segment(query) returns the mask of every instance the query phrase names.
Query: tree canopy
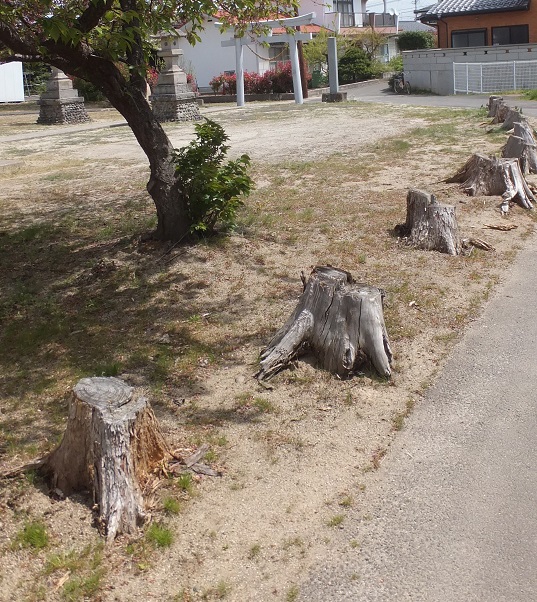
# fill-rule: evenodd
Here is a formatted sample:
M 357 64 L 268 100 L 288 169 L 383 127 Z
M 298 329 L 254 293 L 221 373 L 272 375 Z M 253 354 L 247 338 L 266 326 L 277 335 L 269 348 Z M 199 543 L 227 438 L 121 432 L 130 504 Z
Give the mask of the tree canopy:
M 206 16 L 217 14 L 224 25 L 245 29 L 247 22 L 255 22 L 283 14 L 293 14 L 297 0 L 285 0 L 284 5 L 275 0 L 3 0 L 0 3 L 0 62 L 18 60 L 27 62 L 40 61 L 56 67 L 68 74 L 87 80 L 96 86 L 125 118 L 149 160 L 151 175 L 147 188 L 156 205 L 158 224 L 155 236 L 160 239 L 175 240 L 184 237 L 191 225 L 185 199 L 181 192 L 173 163 L 173 148 L 163 129 L 155 118 L 146 97 L 146 75 L 148 64 L 155 50 L 151 36 L 172 31 L 179 25 L 186 32 L 188 41 L 192 43 L 198 41 Z

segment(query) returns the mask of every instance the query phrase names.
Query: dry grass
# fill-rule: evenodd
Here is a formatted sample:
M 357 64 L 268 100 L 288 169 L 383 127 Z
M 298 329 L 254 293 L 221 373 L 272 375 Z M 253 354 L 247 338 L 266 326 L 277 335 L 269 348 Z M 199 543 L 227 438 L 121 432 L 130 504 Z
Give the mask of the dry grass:
M 252 481 L 236 467 L 254 458 L 265 479 L 278 479 L 277 464 L 312 464 L 327 435 L 323 420 L 341 426 L 356 422 L 363 438 L 354 454 L 363 471 L 379 467 L 390 439 L 410 412 L 414 391 L 422 392 L 463 326 L 476 315 L 503 267 L 514 236 L 526 236 L 534 224 L 520 209 L 513 210 L 520 227 L 512 235 L 498 234 L 496 257 L 479 251 L 472 256 L 451 258 L 408 248 L 393 234 L 393 227 L 404 220 L 406 187 L 417 181 L 444 201 L 457 203 L 462 226 L 469 232 L 480 228 L 484 206 L 492 211 L 493 201 L 464 199 L 456 188 L 440 183 L 469 153 L 498 146 L 498 134 L 484 134 L 479 112 L 423 109 L 398 109 L 401 123 L 414 118 L 419 124 L 402 134 L 367 143 L 352 153 L 336 149 L 309 160 L 254 160 L 254 177 L 260 184 L 242 212 L 237 232 L 166 253 L 166 245 L 139 244 L 140 235 L 155 225 L 154 210 L 144 187 L 147 170 L 136 161 L 77 157 L 75 146 L 124 143 L 131 135 L 122 129 L 61 138 L 52 156 L 42 144 L 6 145 L 3 155 L 24 157 L 26 168 L 0 173 L 2 220 L 0 234 L 0 452 L 3 466 L 12 466 L 53 448 L 65 425 L 67 392 L 84 375 L 118 375 L 147 390 L 168 435 L 178 445 L 194 447 L 207 440 L 212 448 L 211 462 L 230 466 L 224 494 L 241 501 L 243 488 Z M 259 350 L 291 312 L 301 291 L 300 270 L 319 264 L 331 264 L 351 271 L 358 280 L 382 287 L 387 293 L 386 322 L 396 355 L 396 374 L 392 384 L 380 380 L 366 367 L 364 377 L 348 384 L 304 364 L 277 377 L 277 393 L 259 391 L 248 377 L 255 372 Z M 219 120 L 227 128 L 288 122 L 307 112 L 311 119 L 323 120 L 320 105 L 298 109 L 289 105 L 227 114 Z M 0 496 L 0 509 L 9 509 L 7 536 L 15 534 L 27 519 L 21 512 L 36 485 L 23 480 L 10 484 Z M 327 110 L 360 119 L 382 118 L 394 109 L 349 104 Z M 181 498 L 181 516 L 189 512 L 195 482 L 186 490 L 173 480 L 165 485 L 160 500 Z M 204 599 L 231 598 L 238 584 L 212 585 L 206 580 Z M 234 545 L 199 536 L 213 555 L 231 555 Z M 251 559 L 270 546 L 264 535 L 252 534 Z M 348 492 L 339 504 L 349 508 L 360 491 Z M 31 127 L 18 115 L 8 127 Z M 117 548 L 115 562 L 128 564 L 125 552 Z M 248 457 L 233 455 L 247 442 Z M 179 528 L 180 517 L 169 517 L 171 527 Z M 384 419 L 385 431 L 377 432 L 373 426 Z M 336 527 L 343 519 L 328 518 Z M 296 506 L 286 502 L 292 517 Z M 288 592 L 294 592 L 292 574 Z M 244 556 L 244 541 L 237 553 Z

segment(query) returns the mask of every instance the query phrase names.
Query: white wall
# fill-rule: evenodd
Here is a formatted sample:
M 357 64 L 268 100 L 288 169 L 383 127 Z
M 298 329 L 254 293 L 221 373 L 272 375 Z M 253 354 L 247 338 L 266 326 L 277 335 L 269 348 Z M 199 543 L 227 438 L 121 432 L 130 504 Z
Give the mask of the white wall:
M 223 33 L 214 25 L 215 21 L 206 22 L 205 30 L 200 33 L 201 41 L 192 46 L 182 37 L 179 45 L 183 51 L 183 68 L 188 72 L 192 72 L 200 88 L 209 88 L 209 81 L 215 76 L 227 71 L 236 71 L 235 47 L 221 47 L 221 41 L 231 39 L 234 34 L 229 30 Z M 243 54 L 244 58 L 243 63 L 245 70 L 258 72 L 258 57 L 246 47 L 244 47 Z M 264 48 L 260 49 L 251 48 L 263 56 L 268 55 L 268 50 Z
M 404 68 L 406 76 L 412 87 L 431 91 L 440 95 L 450 95 L 454 93 L 453 63 L 473 63 L 511 61 L 533 60 L 537 59 L 537 44 L 522 44 L 520 45 L 498 46 L 489 46 L 466 48 L 441 49 L 406 51 L 402 53 Z
M 20 102 L 24 101 L 24 95 L 23 74 L 22 63 L 18 62 L 0 64 L 0 102 Z

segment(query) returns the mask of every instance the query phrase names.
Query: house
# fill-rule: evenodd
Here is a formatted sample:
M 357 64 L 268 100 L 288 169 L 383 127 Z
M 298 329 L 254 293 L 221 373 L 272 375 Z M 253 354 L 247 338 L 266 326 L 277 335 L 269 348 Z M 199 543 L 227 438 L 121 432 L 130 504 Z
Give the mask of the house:
M 509 45 L 518 44 L 537 43 L 537 5 L 529 0 L 440 0 L 440 2 L 420 12 L 420 22 L 437 27 L 438 36 L 438 48 L 460 48 Z
M 383 12 L 367 12 L 367 0 L 330 0 L 324 4 L 317 0 L 301 0 L 300 14 L 316 13 L 314 24 L 301 27 L 301 31 L 315 35 L 322 29 L 333 31 L 349 36 L 359 36 L 372 31 L 386 36 L 386 42 L 380 46 L 378 59 L 386 63 L 399 53 L 396 43 L 397 34 L 406 29 L 403 23 L 408 24 L 416 22 L 399 22 L 397 10 L 387 10 L 385 0 Z M 211 89 L 209 83 L 213 77 L 222 73 L 234 73 L 236 61 L 234 47 L 221 47 L 221 42 L 231 38 L 233 33 L 229 31 L 221 33 L 217 26 L 218 16 L 206 18 L 204 30 L 200 33 L 201 41 L 192 46 L 182 39 L 181 46 L 183 51 L 182 68 L 194 76 L 200 91 L 208 93 Z M 286 45 L 278 40 L 279 29 L 273 32 L 273 40 L 266 46 L 254 42 L 244 48 L 243 62 L 245 70 L 262 74 L 275 67 L 276 63 L 290 60 Z M 419 22 L 419 26 L 430 29 Z
M 12 63 L 0 64 L 0 103 L 7 102 L 20 102 L 24 101 L 23 70 L 21 62 L 14 62 Z

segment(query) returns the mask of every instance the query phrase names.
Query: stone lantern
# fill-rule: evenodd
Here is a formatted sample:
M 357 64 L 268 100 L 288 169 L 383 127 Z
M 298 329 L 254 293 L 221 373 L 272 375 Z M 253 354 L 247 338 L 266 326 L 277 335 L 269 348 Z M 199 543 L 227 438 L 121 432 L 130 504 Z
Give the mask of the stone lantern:
M 84 102 L 84 98 L 79 96 L 77 90 L 73 88 L 72 81 L 62 71 L 55 67 L 52 67 L 52 72 L 48 82 L 46 91 L 41 95 L 39 100 L 40 112 L 37 122 L 39 124 L 51 125 L 58 124 L 77 124 L 90 121 Z
M 187 75 L 179 64 L 183 51 L 179 47 L 179 39 L 180 35 L 177 31 L 176 35 L 161 35 L 161 50 L 157 53 L 165 62 L 165 66 L 159 75 L 157 83 L 151 97 L 153 111 L 159 122 L 172 121 L 192 121 L 201 119 L 197 99 L 187 82 Z

